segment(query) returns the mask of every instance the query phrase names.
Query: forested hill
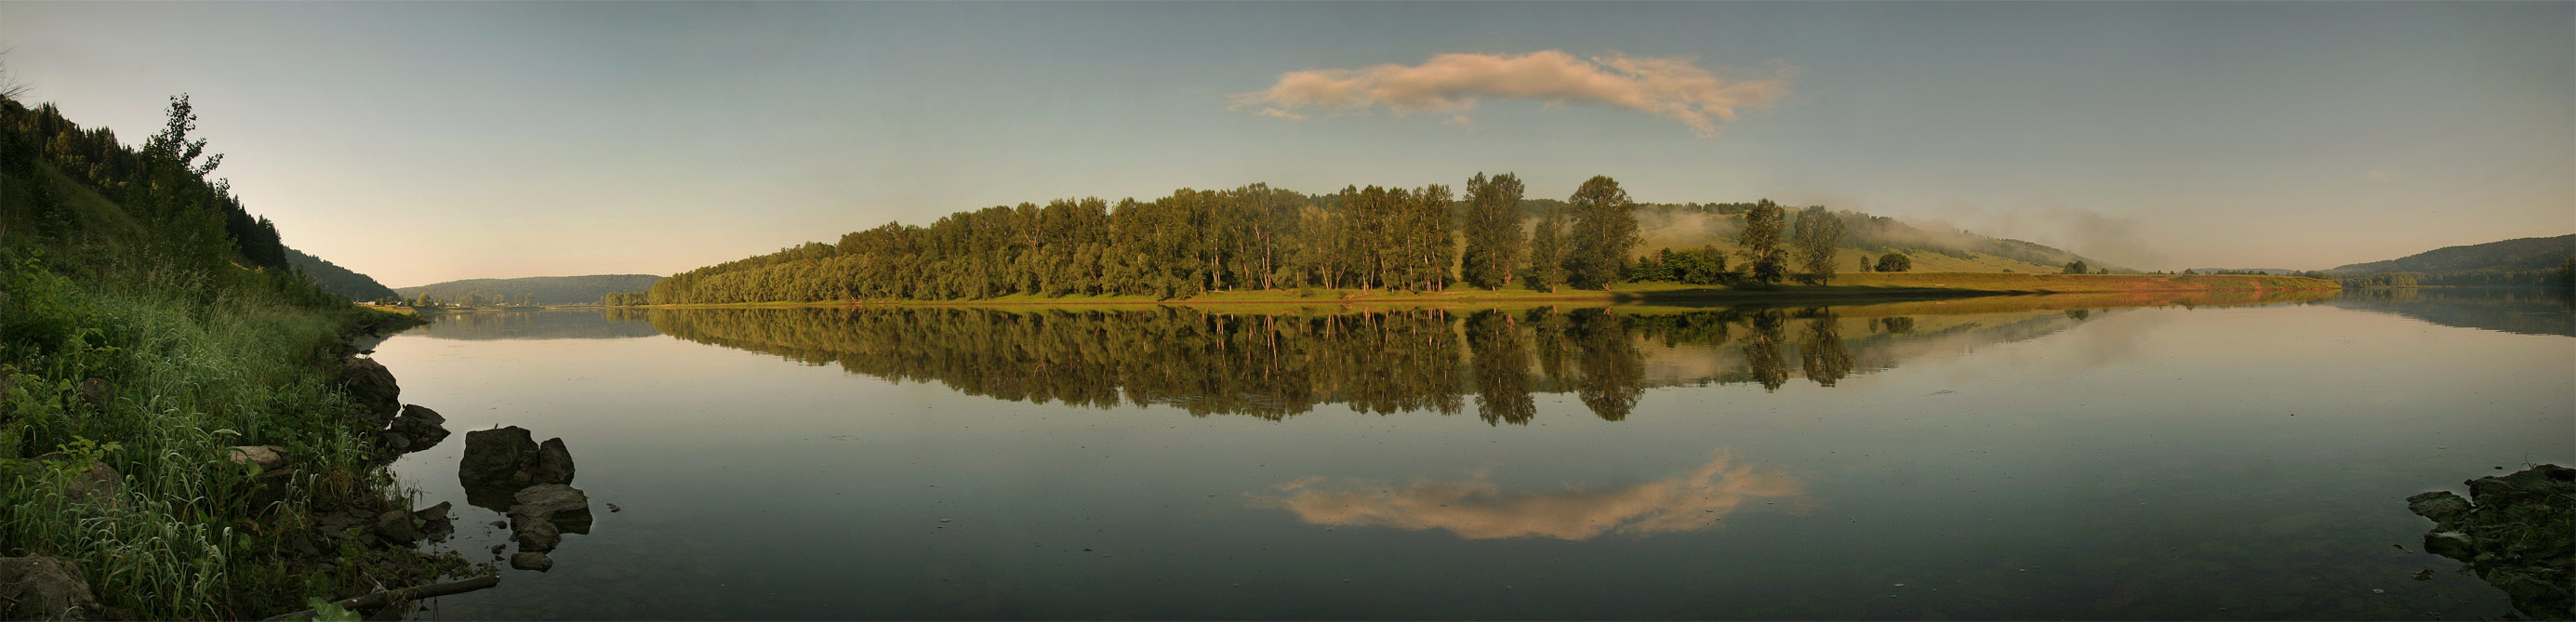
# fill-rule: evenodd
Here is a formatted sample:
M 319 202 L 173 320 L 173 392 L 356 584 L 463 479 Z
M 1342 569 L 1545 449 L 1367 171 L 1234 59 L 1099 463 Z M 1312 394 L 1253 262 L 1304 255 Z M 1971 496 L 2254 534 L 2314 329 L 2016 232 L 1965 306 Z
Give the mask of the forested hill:
M 2560 269 L 2572 257 L 2576 257 L 2576 234 L 2555 237 L 2514 239 L 2481 244 L 2447 247 L 2386 261 L 2352 264 L 2334 268 L 2331 272 L 2343 274 L 2488 272 L 2536 272 Z
M 504 279 L 469 279 L 395 289 L 406 299 L 426 296 L 436 303 L 507 304 L 528 304 L 549 305 L 597 303 L 608 293 L 640 291 L 650 288 L 664 277 L 642 274 L 531 277 Z
M 984 299 L 1013 295 L 1045 296 L 1134 295 L 1177 298 L 1230 290 L 1391 289 L 1440 292 L 1452 286 L 1596 289 L 1631 278 L 1663 280 L 1666 270 L 1647 271 L 1636 258 L 1668 249 L 1690 252 L 1693 277 L 1773 283 L 1786 276 L 1793 244 L 1801 278 L 1872 269 L 1895 253 L 1894 269 L 1914 271 L 2056 273 L 2073 263 L 2102 264 L 2040 244 L 1918 228 L 1892 219 L 1817 207 L 1790 209 L 1770 203 L 1638 204 L 1606 175 L 1586 180 L 1567 200 L 1529 200 L 1515 175 L 1478 175 L 1457 190 L 1439 183 L 1415 188 L 1348 187 L 1330 195 L 1311 195 L 1255 184 L 1228 190 L 1182 189 L 1155 199 L 1067 199 L 954 213 L 926 226 L 893 224 L 674 275 L 656 284 L 645 299 L 652 304 Z M 1750 215 L 1761 216 L 1756 241 L 1771 248 L 1757 253 L 1738 244 Z M 1743 258 L 1735 270 L 1714 258 Z
M 355 301 L 371 301 L 396 297 L 397 293 L 367 275 L 353 271 L 289 247 L 284 249 L 291 264 L 302 271 L 310 282 L 327 292 Z

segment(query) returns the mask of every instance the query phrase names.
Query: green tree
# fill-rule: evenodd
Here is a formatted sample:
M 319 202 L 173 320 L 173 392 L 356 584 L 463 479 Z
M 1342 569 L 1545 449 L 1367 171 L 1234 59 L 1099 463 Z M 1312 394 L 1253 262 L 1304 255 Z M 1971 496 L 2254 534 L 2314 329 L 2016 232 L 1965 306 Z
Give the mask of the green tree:
M 1738 242 L 1747 261 L 1750 276 L 1755 283 L 1763 285 L 1777 285 L 1786 275 L 1786 257 L 1779 247 L 1785 222 L 1785 214 L 1781 207 L 1767 199 L 1762 199 L 1745 212 L 1745 226 L 1739 234 Z
M 1900 253 L 1888 253 L 1879 257 L 1875 267 L 1877 272 L 1906 272 L 1911 270 L 1911 261 L 1910 256 Z
M 1840 218 L 1819 205 L 1801 211 L 1796 220 L 1796 230 L 1793 236 L 1795 250 L 1806 271 L 1799 279 L 1811 284 L 1828 284 L 1834 272 L 1833 259 L 1844 234 L 1844 226 Z
M 1523 183 L 1513 174 L 1505 173 L 1489 178 L 1481 172 L 1469 180 L 1466 187 L 1465 245 L 1461 277 L 1466 283 L 1491 290 L 1511 284 L 1525 244 L 1522 213 L 1519 207 L 1524 191 Z
M 2086 274 L 2090 273 L 2090 268 L 2083 260 L 2073 260 L 2064 265 L 2061 274 Z
M 1528 272 L 1524 276 L 1525 285 L 1531 289 L 1544 292 L 1551 292 L 1564 281 L 1562 231 L 1563 209 L 1551 206 L 1542 214 L 1531 235 Z
M 1595 176 L 1583 183 L 1567 201 L 1575 216 L 1566 244 L 1566 284 L 1581 289 L 1606 289 L 1618 279 L 1628 252 L 1640 242 L 1633 204 L 1626 192 L 1608 176 Z

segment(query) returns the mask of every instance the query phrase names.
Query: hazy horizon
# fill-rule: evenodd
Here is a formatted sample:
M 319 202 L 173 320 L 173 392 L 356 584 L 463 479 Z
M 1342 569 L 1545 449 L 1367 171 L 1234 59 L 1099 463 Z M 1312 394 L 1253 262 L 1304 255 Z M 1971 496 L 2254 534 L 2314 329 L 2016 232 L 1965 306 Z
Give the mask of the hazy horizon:
M 1261 182 L 1313 194 L 1351 185 L 1459 184 L 1476 172 L 1518 172 L 1533 198 L 1561 198 L 1592 174 L 1615 176 L 1638 201 L 1817 204 L 2046 244 L 2134 268 L 2329 268 L 2455 246 L 2576 231 L 2576 3 L 1906 4 L 10 4 L 0 5 L 0 64 L 78 123 L 112 128 L 131 145 L 158 130 L 167 96 L 190 92 L 221 169 L 252 212 L 275 220 L 287 244 L 399 288 L 462 279 L 683 271 L 894 221 L 924 225 L 950 212 L 1069 197 L 1119 198 Z

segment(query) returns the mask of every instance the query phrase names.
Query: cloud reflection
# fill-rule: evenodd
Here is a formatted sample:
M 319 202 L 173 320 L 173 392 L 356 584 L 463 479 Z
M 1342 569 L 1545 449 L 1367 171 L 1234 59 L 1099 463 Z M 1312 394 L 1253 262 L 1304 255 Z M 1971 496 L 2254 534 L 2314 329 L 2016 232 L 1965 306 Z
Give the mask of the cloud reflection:
M 1401 487 L 1383 481 L 1315 477 L 1277 485 L 1272 494 L 1254 495 L 1253 506 L 1284 508 L 1310 524 L 1336 526 L 1380 526 L 1410 530 L 1443 529 L 1469 540 L 1538 537 L 1583 541 L 1606 534 L 1654 534 L 1706 529 L 1748 504 L 1775 503 L 1782 509 L 1798 513 L 1812 505 L 1802 478 L 1784 470 L 1763 470 L 1737 460 L 1729 451 L 1720 450 L 1706 463 L 1684 473 L 1608 490 L 1594 491 L 1573 487 L 1557 491 L 1507 492 L 1480 472 L 1464 480 L 1446 481 L 1417 480 Z

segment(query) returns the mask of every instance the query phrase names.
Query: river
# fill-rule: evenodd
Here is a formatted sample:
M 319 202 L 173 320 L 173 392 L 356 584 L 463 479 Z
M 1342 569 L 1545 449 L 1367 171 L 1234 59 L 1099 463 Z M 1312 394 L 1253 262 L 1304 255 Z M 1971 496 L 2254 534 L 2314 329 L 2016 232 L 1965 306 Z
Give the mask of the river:
M 439 410 L 458 435 L 393 467 L 424 505 L 450 500 L 463 510 L 449 547 L 481 562 L 509 538 L 498 510 L 468 507 L 455 473 L 466 431 L 513 424 L 567 442 L 596 517 L 589 534 L 564 536 L 550 572 L 504 570 L 500 588 L 439 599 L 421 617 L 552 619 L 1180 619 L 1756 618 L 2457 619 L 2510 613 L 2504 594 L 2417 546 L 2431 522 L 2408 512 L 2404 497 L 2540 463 L 2576 464 L 2576 314 L 2558 293 L 2536 290 L 2415 295 L 2034 296 L 1821 307 L 1471 309 L 966 307 L 540 311 L 451 315 L 379 343 L 375 357 L 399 376 L 405 401 Z

